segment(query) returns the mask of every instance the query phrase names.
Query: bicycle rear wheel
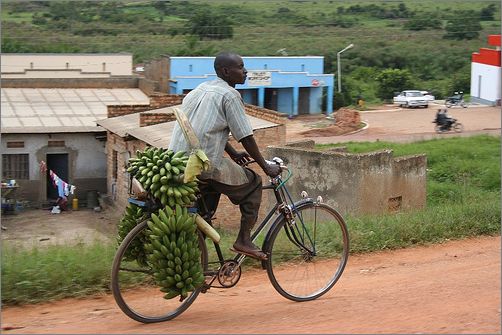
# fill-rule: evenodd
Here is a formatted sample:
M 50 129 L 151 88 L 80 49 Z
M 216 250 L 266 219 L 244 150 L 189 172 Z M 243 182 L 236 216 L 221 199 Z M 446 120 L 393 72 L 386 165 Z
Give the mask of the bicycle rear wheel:
M 148 227 L 145 220 L 131 230 L 120 245 L 115 256 L 112 267 L 111 287 L 116 302 L 122 311 L 131 318 L 139 322 L 148 323 L 160 322 L 170 320 L 176 317 L 186 310 L 194 301 L 200 292 L 200 288 L 194 291 L 185 298 L 181 303 L 178 297 L 171 299 L 164 299 L 165 293 L 161 292 L 158 286 L 154 285 L 153 272 L 144 257 L 131 257 L 131 255 L 137 255 L 144 243 L 146 227 Z M 203 269 L 207 270 L 207 249 L 202 235 L 199 232 L 199 247 L 201 251 L 201 260 Z
M 294 301 L 307 301 L 316 299 L 330 290 L 341 276 L 347 262 L 349 251 L 349 239 L 346 225 L 342 217 L 336 210 L 325 204 L 316 204 L 309 202 L 292 209 L 293 220 L 289 221 L 282 217 L 271 233 L 266 250 L 269 255 L 266 265 L 267 272 L 270 280 L 275 289 L 283 296 Z

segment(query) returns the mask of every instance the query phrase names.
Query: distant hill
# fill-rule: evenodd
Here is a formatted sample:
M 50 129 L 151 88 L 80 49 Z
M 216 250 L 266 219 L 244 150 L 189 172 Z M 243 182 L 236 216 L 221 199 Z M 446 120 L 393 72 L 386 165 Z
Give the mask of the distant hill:
M 336 54 L 351 42 L 356 46 L 341 56 L 344 94 L 336 100 L 351 105 L 359 94 L 368 102 L 379 101 L 375 76 L 384 69 L 406 69 L 411 73 L 414 86 L 409 88 L 429 90 L 438 98 L 448 95 L 454 90 L 469 91 L 471 54 L 486 45 L 487 35 L 500 33 L 500 2 L 479 0 L 475 1 L 430 0 L 418 1 L 394 1 L 320 0 L 286 1 L 256 0 L 250 1 L 209 0 L 197 1 L 2 1 L 1 13 L 2 25 L 2 52 L 133 52 L 135 62 L 144 62 L 162 55 L 213 55 L 222 50 L 232 50 L 246 56 L 275 55 L 324 55 L 326 73 L 336 73 Z

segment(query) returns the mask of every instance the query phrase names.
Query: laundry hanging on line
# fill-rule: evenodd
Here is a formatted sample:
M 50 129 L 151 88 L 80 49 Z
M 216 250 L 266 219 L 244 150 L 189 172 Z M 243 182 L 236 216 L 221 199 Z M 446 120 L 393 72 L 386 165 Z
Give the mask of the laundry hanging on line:
M 53 186 L 58 189 L 58 196 L 62 198 L 66 198 L 67 197 L 71 194 L 73 195 L 75 191 L 76 187 L 73 185 L 69 184 L 63 180 L 55 173 L 51 170 L 49 170 L 49 173 Z M 45 161 L 40 161 L 39 165 L 41 173 L 46 173 L 47 169 L 47 165 Z
M 62 197 L 67 197 L 71 194 L 73 195 L 76 188 L 74 185 L 69 184 L 63 180 L 55 173 L 51 170 L 49 170 L 49 173 L 54 186 L 58 189 L 58 196 L 64 198 Z

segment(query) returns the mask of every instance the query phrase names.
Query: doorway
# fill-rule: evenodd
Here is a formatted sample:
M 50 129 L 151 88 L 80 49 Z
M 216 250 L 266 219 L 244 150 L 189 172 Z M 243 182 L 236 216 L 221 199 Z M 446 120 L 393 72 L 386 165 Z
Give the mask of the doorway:
M 264 103 L 264 107 L 268 109 L 277 111 L 278 109 L 278 89 L 274 88 L 266 88 L 265 91 Z
M 47 196 L 47 200 L 57 200 L 58 196 L 58 189 L 54 185 L 49 171 L 52 170 L 59 178 L 68 183 L 69 182 L 68 177 L 69 177 L 68 168 L 68 154 L 47 154 L 46 158 L 47 168 L 47 190 L 46 194 Z
M 311 89 L 309 88 L 300 87 L 299 90 L 298 112 L 299 115 L 303 115 L 311 113 L 310 112 L 310 99 Z

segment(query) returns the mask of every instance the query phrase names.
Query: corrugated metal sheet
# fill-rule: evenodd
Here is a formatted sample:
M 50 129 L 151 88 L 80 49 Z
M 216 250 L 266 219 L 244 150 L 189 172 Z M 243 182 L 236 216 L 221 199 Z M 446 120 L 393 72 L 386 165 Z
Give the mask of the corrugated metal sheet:
M 1 88 L 1 133 L 40 133 L 63 132 L 84 132 L 103 131 L 103 127 L 97 126 L 96 121 L 107 117 L 107 105 L 134 105 L 149 104 L 149 98 L 139 89 L 97 89 L 29 88 Z

